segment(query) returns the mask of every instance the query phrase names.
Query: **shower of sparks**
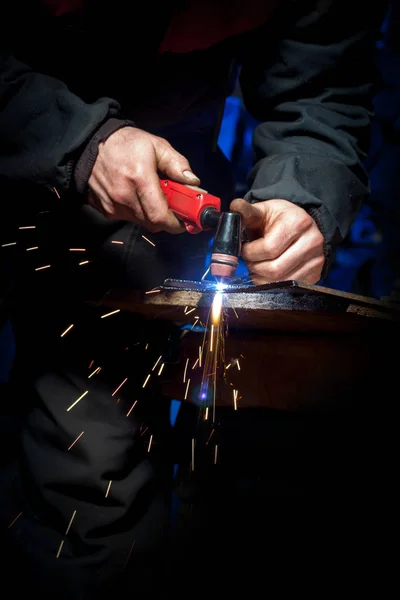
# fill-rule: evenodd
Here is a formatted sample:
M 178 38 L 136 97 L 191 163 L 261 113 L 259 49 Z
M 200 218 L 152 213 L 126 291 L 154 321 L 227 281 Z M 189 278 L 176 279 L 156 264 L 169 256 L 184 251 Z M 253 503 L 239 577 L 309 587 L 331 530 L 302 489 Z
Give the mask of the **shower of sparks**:
M 141 237 L 146 241 L 153 246 L 155 246 L 155 243 L 154 243 L 145 236 L 143 234 Z
M 101 315 L 101 318 L 105 318 L 110 316 L 114 314 L 116 314 L 120 312 L 120 309 L 118 309 L 113 311 L 112 311 L 103 315 Z
M 61 541 L 61 542 L 57 552 L 56 557 L 58 559 L 61 553 L 64 543 L 64 539 L 62 540 Z
M 142 386 L 142 388 L 146 388 L 145 387 L 147 384 L 151 376 L 151 374 L 148 374 L 148 375 L 145 380 Z
M 82 266 L 83 265 L 88 264 L 92 261 L 86 260 L 84 261 L 82 261 L 78 263 L 78 266 Z
M 112 394 L 113 397 L 118 391 L 126 382 L 128 380 L 127 376 L 122 382 L 114 391 Z
M 112 239 L 111 243 L 116 244 L 123 245 L 124 243 L 123 241 L 113 240 Z
M 100 372 L 101 368 L 100 366 L 96 368 L 93 372 L 88 375 L 88 378 L 90 378 L 96 374 L 96 373 Z
M 39 249 L 39 246 L 34 246 L 36 247 L 32 247 L 26 248 L 26 251 L 30 251 Z
M 186 400 L 188 395 L 189 385 L 190 387 L 190 381 L 192 380 L 188 379 L 185 393 L 184 400 Z
M 73 521 L 75 517 L 77 511 L 75 510 L 74 510 L 68 525 L 66 530 L 65 535 L 67 535 L 71 527 Z
M 17 228 L 20 230 L 25 230 L 32 229 L 36 229 L 36 226 L 34 225 L 30 226 L 21 226 Z
M 192 438 L 192 452 L 191 467 L 191 471 L 194 472 L 195 460 L 195 440 L 196 439 Z
M 37 271 L 49 268 L 52 266 L 50 265 L 46 265 L 44 266 L 40 266 L 42 267 L 35 268 L 35 271 Z
M 186 381 L 186 377 L 188 365 L 190 359 L 188 358 L 187 357 L 184 371 L 183 379 L 183 383 L 187 382 Z
M 84 392 L 71 406 L 67 408 L 67 411 L 69 411 L 84 397 L 88 394 L 88 390 Z
M 111 487 L 112 481 L 113 480 L 110 480 L 108 485 L 107 488 L 105 495 L 105 498 L 107 498 Z
M 64 337 L 74 326 L 74 324 L 71 324 L 61 335 L 60 337 Z
M 150 452 L 151 447 L 153 439 L 153 434 L 151 434 L 150 437 L 149 441 L 148 446 L 147 452 Z
M 159 370 L 157 375 L 160 376 L 165 366 L 165 363 L 162 363 Z
M 10 243 L 2 244 L 1 248 L 2 247 L 8 247 L 17 245 L 17 242 L 12 242 Z
M 162 357 L 162 355 L 159 356 L 159 357 L 152 368 L 152 371 L 154 371 L 159 363 Z
M 137 403 L 137 401 L 136 399 L 128 411 L 126 415 L 128 417 L 131 413 L 133 409 Z
M 145 294 L 150 294 L 162 292 L 161 291 L 160 289 L 154 289 L 152 290 L 146 291 Z
M 68 452 L 71 449 L 82 436 L 84 433 L 84 431 L 82 431 L 78 436 L 71 444 L 68 448 Z
M 69 248 L 69 251 L 72 252 L 84 252 L 87 250 L 84 248 Z
M 14 524 L 19 518 L 22 514 L 22 512 L 20 512 L 11 522 L 8 526 L 8 528 L 11 528 Z
M 60 200 L 60 195 L 58 191 L 55 187 L 51 188 L 53 189 L 53 191 Z

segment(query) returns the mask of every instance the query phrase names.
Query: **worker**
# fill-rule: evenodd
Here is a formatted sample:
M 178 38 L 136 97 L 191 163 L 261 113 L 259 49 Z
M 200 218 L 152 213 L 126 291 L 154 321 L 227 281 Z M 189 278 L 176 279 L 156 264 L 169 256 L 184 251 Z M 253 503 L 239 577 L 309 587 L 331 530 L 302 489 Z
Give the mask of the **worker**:
M 254 284 L 290 279 L 317 284 L 328 270 L 333 249 L 344 239 L 369 192 L 368 177 L 362 165 L 367 153 L 377 78 L 374 62 L 375 45 L 387 4 L 340 0 L 230 1 L 186 0 L 154 4 L 73 0 L 41 0 L 11 3 L 3 9 L 0 103 L 0 172 L 3 203 L 1 233 L 4 293 L 14 329 L 17 353 L 11 378 L 13 407 L 17 397 L 22 423 L 17 463 L 12 463 L 13 485 L 2 485 L 7 548 L 14 549 L 29 581 L 60 598 L 92 598 L 129 568 L 136 573 L 134 590 L 152 594 L 164 541 L 163 524 L 168 522 L 168 485 L 173 459 L 168 449 L 171 437 L 166 408 L 153 389 L 149 402 L 130 410 L 151 363 L 143 355 L 154 346 L 155 357 L 165 351 L 161 338 L 174 335 L 166 325 L 163 337 L 157 324 L 146 329 L 140 317 L 117 315 L 99 319 L 99 306 L 89 307 L 85 301 L 96 285 L 105 292 L 114 285 L 153 288 L 166 276 L 186 276 L 204 257 L 203 235 L 189 236 L 168 206 L 159 184 L 159 177 L 201 187 L 221 198 L 225 209 L 240 212 L 248 240 L 241 253 Z M 217 142 L 225 100 L 238 86 L 246 108 L 258 124 L 254 132 L 254 161 L 245 198 L 235 198 L 234 175 Z

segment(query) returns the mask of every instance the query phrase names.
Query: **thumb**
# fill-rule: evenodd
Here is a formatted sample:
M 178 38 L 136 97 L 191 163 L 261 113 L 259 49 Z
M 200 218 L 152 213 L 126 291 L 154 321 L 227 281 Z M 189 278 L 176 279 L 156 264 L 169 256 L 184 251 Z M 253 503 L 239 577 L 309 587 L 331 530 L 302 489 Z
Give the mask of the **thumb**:
M 180 183 L 198 186 L 200 184 L 200 180 L 192 171 L 189 162 L 183 155 L 178 152 L 167 142 L 164 139 L 162 144 L 156 143 L 155 146 L 155 150 L 158 168 L 166 177 Z
M 230 205 L 230 211 L 236 212 L 240 214 L 242 218 L 242 224 L 245 228 L 252 229 L 259 229 L 263 226 L 265 219 L 266 212 L 265 211 L 262 204 L 251 204 L 247 201 L 243 199 L 239 198 L 233 200 Z

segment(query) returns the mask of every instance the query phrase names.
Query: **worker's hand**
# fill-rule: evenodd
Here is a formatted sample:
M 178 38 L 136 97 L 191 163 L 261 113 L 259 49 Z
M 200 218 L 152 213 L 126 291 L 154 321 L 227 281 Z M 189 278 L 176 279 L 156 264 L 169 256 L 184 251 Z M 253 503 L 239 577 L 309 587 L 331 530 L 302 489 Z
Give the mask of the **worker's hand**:
M 165 231 L 172 233 L 181 233 L 185 229 L 169 208 L 161 187 L 158 172 L 167 178 L 184 184 L 199 185 L 200 181 L 192 172 L 188 161 L 169 144 L 166 140 L 139 129 L 129 126 L 117 130 L 104 142 L 100 144 L 99 152 L 90 176 L 88 200 L 89 204 L 101 212 L 107 218 L 134 222 L 152 232 Z
M 280 199 L 269 200 L 251 204 L 242 199 L 234 199 L 230 206 L 230 210 L 240 213 L 249 241 L 243 244 L 242 251 L 242 256 L 248 268 L 252 280 L 256 285 L 278 281 L 291 280 L 309 284 L 316 284 L 320 279 L 325 259 L 323 245 L 324 239 L 317 225 L 310 215 L 301 207 L 291 202 Z

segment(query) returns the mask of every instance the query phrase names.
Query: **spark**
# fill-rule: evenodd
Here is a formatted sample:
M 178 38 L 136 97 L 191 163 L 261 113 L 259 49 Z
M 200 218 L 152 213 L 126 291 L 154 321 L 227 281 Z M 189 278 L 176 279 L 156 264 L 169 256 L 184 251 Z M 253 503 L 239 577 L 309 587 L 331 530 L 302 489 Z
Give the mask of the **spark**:
M 71 449 L 84 433 L 84 431 L 82 431 L 78 436 L 72 443 L 68 448 L 68 452 Z
M 111 243 L 116 244 L 123 245 L 124 243 L 123 241 L 113 240 L 112 239 Z
M 225 370 L 227 370 L 232 366 L 232 362 L 230 362 L 225 368 Z
M 217 462 L 218 456 L 218 446 L 216 443 L 214 451 L 214 464 L 218 463 Z
M 70 248 L 69 251 L 74 252 L 84 252 L 87 250 L 84 248 Z
M 52 266 L 50 265 L 46 265 L 44 266 L 40 266 L 42 267 L 35 268 L 35 271 L 37 271 L 49 268 Z
M 88 394 L 88 390 L 87 390 L 68 408 L 67 407 L 67 411 L 70 411 L 82 398 Z
M 162 357 L 162 355 L 160 355 L 160 356 L 157 360 L 153 367 L 152 366 L 152 370 L 153 372 L 159 363 Z
M 203 281 L 206 277 L 210 271 L 210 268 L 212 267 L 208 267 L 208 268 L 205 272 L 201 278 L 201 281 Z
M 90 378 L 100 371 L 102 367 L 98 366 L 100 367 L 98 367 L 90 374 L 89 374 L 88 378 Z
M 185 313 L 187 315 L 196 310 L 196 307 L 195 307 L 191 309 Z
M 8 528 L 11 528 L 13 525 L 19 518 L 22 514 L 22 512 L 20 512 L 11 522 L 8 526 Z
M 66 530 L 65 535 L 67 535 L 69 531 L 76 514 L 76 512 L 78 511 L 74 510 L 68 525 Z
M 153 246 L 155 246 L 155 243 L 154 243 L 145 236 L 143 234 L 141 237 L 146 241 Z
M 78 263 L 78 266 L 82 266 L 83 265 L 88 264 L 92 261 L 86 260 L 84 261 L 82 261 Z
M 210 441 L 212 436 L 214 435 L 215 431 L 214 427 L 211 431 L 207 441 L 206 440 L 206 445 L 208 445 L 209 441 Z
M 142 436 L 145 434 L 148 429 L 148 427 L 147 427 L 139 434 Z
M 204 420 L 207 420 L 208 419 L 208 415 L 209 409 L 210 408 L 206 407 L 205 412 Z
M 165 366 L 165 363 L 162 363 L 158 372 L 158 376 L 160 376 Z
M 191 328 L 192 331 L 196 326 L 199 320 L 199 318 L 197 317 Z
M 34 229 L 37 227 L 34 225 L 30 226 L 22 226 L 18 227 L 19 230 L 23 230 Z
M 134 547 L 135 545 L 135 540 L 132 544 L 132 545 L 129 552 L 123 568 L 123 570 L 125 569 L 128 563 Z
M 202 367 L 202 347 L 203 346 L 199 345 L 199 367 Z
M 210 352 L 213 352 L 213 346 L 214 330 L 214 324 L 211 325 L 210 343 Z
M 151 447 L 153 439 L 153 434 L 150 435 L 150 436 L 147 452 L 150 452 Z
M 113 480 L 110 480 L 108 485 L 107 488 L 105 495 L 106 499 L 107 498 L 111 487 L 112 481 Z
M 192 438 L 192 454 L 191 467 L 191 471 L 194 472 L 195 454 L 195 440 L 196 439 Z
M 147 344 L 146 342 L 145 350 L 147 350 L 149 346 L 148 342 Z
M 1 248 L 2 247 L 7 247 L 17 245 L 17 242 L 12 242 L 10 243 L 2 244 Z
M 240 354 L 240 357 L 244 359 L 245 359 L 244 355 L 242 354 Z
M 147 294 L 158 293 L 162 291 L 159 289 L 155 289 L 147 291 L 144 293 Z
M 35 246 L 37 247 L 32 247 L 26 248 L 26 251 L 30 251 L 34 250 L 39 249 L 39 246 Z
M 90 365 L 89 363 L 88 369 L 89 369 L 93 366 L 94 362 L 94 360 L 91 360 Z
M 197 358 L 192 367 L 192 369 L 193 371 L 196 367 L 199 361 L 199 358 Z
M 238 359 L 236 359 L 237 370 L 238 368 L 239 372 L 241 369 L 240 364 Z
M 71 324 L 60 336 L 60 337 L 64 337 L 74 326 L 74 324 Z
M 142 388 L 146 388 L 145 387 L 147 384 L 151 376 L 151 374 L 148 374 L 148 375 L 145 380 L 142 386 Z
M 128 379 L 128 377 L 126 377 L 122 382 L 114 391 L 112 394 L 113 397 L 118 391 L 125 383 Z
M 189 358 L 187 358 L 186 361 L 184 372 L 183 379 L 183 383 L 187 382 L 186 381 L 187 367 L 188 369 Z
M 57 552 L 56 557 L 58 559 L 61 553 L 64 543 L 64 539 L 62 540 L 61 541 L 61 542 Z
M 233 392 L 233 396 L 234 410 L 237 410 L 237 404 L 238 394 L 238 390 L 234 389 Z
M 60 199 L 60 195 L 58 191 L 54 186 L 53 189 L 52 187 L 54 193 L 56 194 L 59 199 Z
M 105 318 L 112 315 L 120 312 L 120 309 L 118 309 L 113 311 L 112 311 L 103 315 L 101 315 L 101 318 Z
M 184 400 L 188 399 L 187 398 L 190 382 L 192 380 L 188 379 L 186 389 Z
M 137 403 L 137 401 L 136 399 L 128 411 L 126 415 L 128 417 Z

